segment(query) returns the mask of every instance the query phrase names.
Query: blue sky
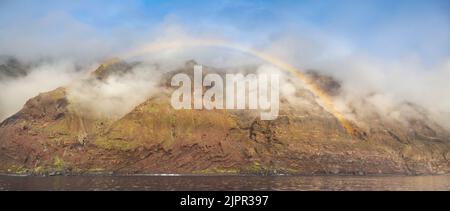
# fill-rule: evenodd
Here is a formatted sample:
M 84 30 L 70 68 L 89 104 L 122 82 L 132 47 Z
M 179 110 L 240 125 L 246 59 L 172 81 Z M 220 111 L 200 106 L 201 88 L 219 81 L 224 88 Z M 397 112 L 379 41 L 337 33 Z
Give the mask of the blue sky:
M 450 76 L 450 0 L 290 0 L 155 0 L 76 0 L 0 0 L 0 55 L 12 55 L 26 59 L 55 57 L 54 61 L 90 65 L 148 43 L 164 38 L 186 34 L 190 37 L 201 38 L 209 36 L 223 38 L 263 51 L 303 70 L 313 69 L 327 73 L 342 81 L 345 89 L 357 93 L 388 93 L 380 100 L 382 109 L 384 102 L 400 102 L 404 100 L 416 102 L 427 108 L 434 108 L 447 114 L 441 116 L 447 123 L 450 112 L 450 90 L 448 80 Z M 65 68 L 57 65 L 53 69 L 62 74 L 44 74 L 37 79 L 33 78 L 17 83 L 1 83 L 0 102 L 12 102 L 11 114 L 19 109 L 28 98 L 35 95 L 38 90 L 46 91 L 49 84 L 63 85 L 60 79 L 52 79 L 56 76 L 72 72 L 72 64 Z M 182 59 L 174 58 L 180 63 L 193 58 L 203 64 L 210 59 L 212 64 L 238 65 L 237 61 L 251 60 L 252 55 L 243 55 L 238 52 L 226 52 L 215 49 L 189 49 Z M 172 59 L 174 54 L 165 55 L 163 51 L 149 57 L 159 62 L 159 57 Z M 19 94 L 20 89 L 27 92 Z M 14 100 L 19 95 L 19 101 Z
M 79 31 L 77 27 L 95 29 L 92 33 L 100 39 L 107 40 L 114 36 L 118 30 L 124 33 L 131 31 L 135 34 L 156 27 L 168 19 L 174 19 L 194 33 L 208 30 L 220 32 L 222 36 L 259 46 L 284 33 L 303 33 L 312 30 L 348 43 L 355 49 L 378 56 L 394 58 L 409 54 L 413 54 L 431 61 L 440 58 L 446 58 L 450 55 L 449 46 L 450 1 L 446 0 L 406 0 L 347 1 L 343 0 L 307 1 L 294 0 L 290 1 L 248 0 L 135 0 L 126 1 L 112 0 L 49 1 L 13 0 L 1 0 L 0 5 L 0 44 L 6 45 L 16 39 L 22 43 L 27 43 L 32 46 L 37 42 L 42 42 L 33 48 L 44 48 L 51 40 L 63 43 L 65 39 L 84 39 L 83 33 L 79 36 L 73 31 Z M 37 28 L 29 29 L 41 23 L 40 20 L 45 20 L 41 31 Z M 8 53 L 12 47 L 2 49 L 0 45 L 1 50 Z M 69 19 L 71 24 L 56 19 Z M 52 37 L 48 41 L 44 37 Z M 107 47 L 110 43 L 102 44 Z M 71 28 L 72 23 L 75 27 Z

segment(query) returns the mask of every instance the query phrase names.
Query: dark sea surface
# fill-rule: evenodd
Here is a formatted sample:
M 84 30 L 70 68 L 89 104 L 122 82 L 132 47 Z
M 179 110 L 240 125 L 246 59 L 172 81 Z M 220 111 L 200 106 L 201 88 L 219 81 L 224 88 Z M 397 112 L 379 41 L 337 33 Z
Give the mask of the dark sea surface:
M 178 190 L 182 191 L 205 190 L 290 190 L 298 191 L 317 190 L 446 190 L 450 190 L 450 175 L 428 176 L 320 176 L 150 176 L 146 175 L 138 176 L 50 176 L 45 177 L 35 176 L 14 176 L 2 175 L 0 178 L 0 190 L 158 190 Z

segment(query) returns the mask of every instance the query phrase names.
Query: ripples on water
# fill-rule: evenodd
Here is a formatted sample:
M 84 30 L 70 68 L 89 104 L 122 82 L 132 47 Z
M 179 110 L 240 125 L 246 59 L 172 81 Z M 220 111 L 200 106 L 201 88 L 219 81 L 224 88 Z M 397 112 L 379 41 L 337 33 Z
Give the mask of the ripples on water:
M 57 176 L 47 177 L 25 176 L 0 176 L 0 190 L 179 190 L 183 191 L 202 190 L 450 190 L 450 175 L 443 175 L 441 176 Z

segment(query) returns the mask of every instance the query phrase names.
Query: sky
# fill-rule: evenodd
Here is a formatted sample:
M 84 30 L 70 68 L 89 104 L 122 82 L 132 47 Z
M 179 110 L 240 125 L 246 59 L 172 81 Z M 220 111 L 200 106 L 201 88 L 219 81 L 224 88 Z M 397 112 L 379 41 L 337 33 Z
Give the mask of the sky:
M 342 82 L 347 95 L 341 97 L 355 96 L 365 99 L 369 96 L 375 96 L 373 102 L 383 108 L 403 102 L 413 102 L 434 111 L 450 129 L 450 60 L 450 0 L 305 0 L 154 0 L 80 0 L 76 1 L 62 0 L 0 0 L 0 55 L 12 55 L 24 60 L 50 58 L 55 62 L 33 67 L 33 73 L 16 80 L 0 81 L 0 120 L 19 110 L 27 99 L 41 93 L 69 83 L 77 76 L 76 70 L 80 63 L 92 68 L 101 61 L 148 44 L 187 38 L 217 38 L 240 44 L 274 56 L 302 70 L 314 69 L 330 75 Z M 182 54 L 183 59 L 195 59 L 203 64 L 219 65 L 252 61 L 251 56 L 214 49 L 190 49 Z M 160 61 L 165 58 L 175 58 L 177 51 L 166 51 L 150 55 Z
M 123 50 L 125 43 L 135 44 L 142 40 L 149 39 L 162 23 L 173 22 L 182 25 L 193 35 L 213 32 L 223 37 L 256 46 L 263 46 L 280 36 L 289 33 L 303 34 L 314 31 L 343 43 L 350 49 L 388 59 L 396 59 L 406 56 L 417 56 L 431 63 L 449 56 L 450 18 L 450 2 L 446 0 L 406 0 L 392 1 L 388 0 L 342 1 L 335 0 L 311 1 L 227 0 L 167 0 L 132 0 L 128 1 L 108 0 L 51 1 L 13 0 L 0 0 L 0 50 L 3 54 L 60 55 L 85 55 L 89 56 Z

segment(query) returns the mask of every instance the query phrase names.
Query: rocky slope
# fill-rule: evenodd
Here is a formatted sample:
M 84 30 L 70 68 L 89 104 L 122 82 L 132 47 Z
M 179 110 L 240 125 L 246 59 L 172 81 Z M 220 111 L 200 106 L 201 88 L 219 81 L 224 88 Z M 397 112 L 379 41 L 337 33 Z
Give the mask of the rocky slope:
M 155 173 L 236 174 L 240 173 L 261 174 L 287 173 L 292 174 L 441 174 L 450 172 L 450 134 L 427 117 L 426 111 L 411 103 L 404 103 L 393 110 L 400 118 L 388 118 L 376 110 L 371 103 L 361 99 L 350 106 L 354 118 L 350 120 L 354 130 L 352 134 L 347 133 L 338 120 L 318 103 L 316 97 L 309 91 L 297 85 L 290 96 L 281 96 L 280 116 L 275 121 L 260 121 L 259 113 L 246 111 L 206 110 L 175 110 L 169 105 L 171 88 L 166 85 L 168 77 L 177 72 L 190 70 L 190 62 L 185 68 L 168 73 L 161 81 L 159 92 L 137 106 L 132 111 L 118 119 L 100 118 L 79 112 L 76 103 L 69 100 L 66 88 L 62 87 L 30 99 L 20 111 L 0 124 L 0 168 L 2 172 L 44 174 L 53 172 L 60 173 Z M 103 80 L 111 75 L 121 74 L 132 69 L 132 65 L 116 62 L 99 67 L 89 80 Z M 331 96 L 339 94 L 340 84 L 331 77 L 312 72 L 309 76 L 325 91 Z

